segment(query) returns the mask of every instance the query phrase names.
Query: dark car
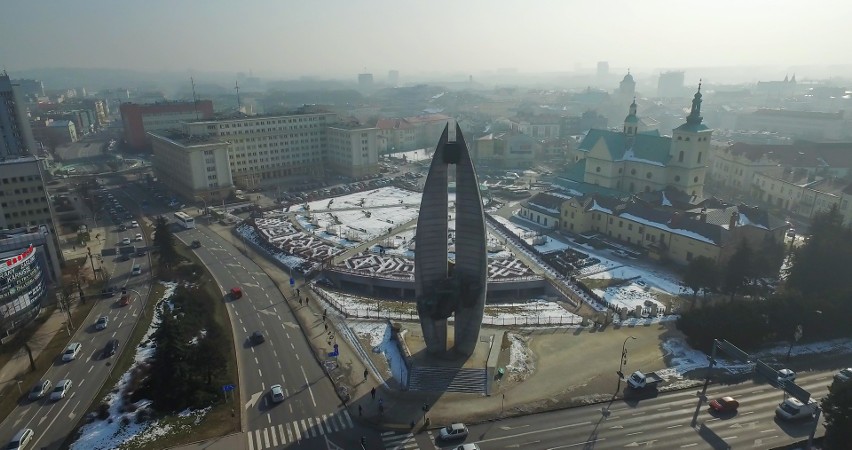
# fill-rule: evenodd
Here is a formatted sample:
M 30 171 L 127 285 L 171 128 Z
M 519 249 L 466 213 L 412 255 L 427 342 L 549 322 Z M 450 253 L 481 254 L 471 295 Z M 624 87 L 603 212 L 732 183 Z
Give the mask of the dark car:
M 101 295 L 102 293 L 102 297 L 106 297 L 107 298 L 111 297 L 115 295 L 116 291 L 115 287 L 111 286 L 110 286 L 103 289 Z
M 728 396 L 716 399 L 709 401 L 709 407 L 713 410 L 720 413 L 725 413 L 736 412 L 739 405 L 738 401 L 733 398 Z
M 252 333 L 252 334 L 249 338 L 250 341 L 252 345 L 258 345 L 266 341 L 265 340 L 263 333 L 260 331 L 256 331 Z
M 103 357 L 106 358 L 115 355 L 119 347 L 119 343 L 118 339 L 111 339 L 104 348 L 103 353 Z
M 197 240 L 195 240 L 191 242 L 191 248 L 196 249 L 201 247 L 201 242 Z

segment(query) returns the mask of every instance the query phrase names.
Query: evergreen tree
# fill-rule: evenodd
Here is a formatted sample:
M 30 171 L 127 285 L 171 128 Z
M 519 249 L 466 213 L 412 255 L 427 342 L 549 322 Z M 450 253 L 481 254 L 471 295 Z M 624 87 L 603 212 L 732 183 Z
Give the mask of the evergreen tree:
M 187 344 L 180 322 L 173 317 L 173 312 L 166 306 L 161 315 L 161 320 L 154 335 L 157 345 L 154 360 L 147 383 L 147 392 L 154 404 L 155 408 L 161 411 L 173 411 L 182 409 L 186 406 L 188 387 L 187 381 L 190 375 Z
M 690 261 L 683 273 L 682 280 L 687 287 L 693 291 L 693 308 L 695 305 L 698 291 L 703 289 L 706 295 L 707 291 L 715 289 L 718 277 L 718 270 L 715 262 L 710 258 L 703 256 L 698 256 Z
M 788 272 L 787 287 L 796 291 L 817 297 L 851 292 L 852 286 L 849 282 L 852 277 L 852 230 L 842 225 L 842 217 L 835 205 L 831 210 L 814 216 L 811 226 L 811 234 L 804 244 L 792 252 L 792 265 Z
M 822 400 L 821 405 L 825 417 L 826 429 L 826 436 L 825 440 L 826 448 L 848 448 L 849 443 L 852 442 L 852 382 L 849 381 L 843 382 L 836 381 L 832 383 L 828 396 Z
M 742 240 L 736 251 L 730 258 L 724 270 L 722 283 L 724 292 L 730 294 L 730 300 L 747 285 L 753 274 L 753 253 L 746 240 Z
M 204 383 L 208 386 L 212 385 L 214 379 L 224 372 L 227 360 L 224 353 L 230 348 L 221 328 L 218 324 L 213 323 L 206 328 L 206 335 L 198 343 L 193 355 L 193 367 L 202 378 Z
M 159 216 L 156 221 L 155 229 L 154 244 L 159 249 L 159 260 L 161 265 L 164 269 L 168 269 L 174 266 L 178 261 L 178 255 L 175 249 L 174 242 L 174 238 L 168 223 L 163 216 Z

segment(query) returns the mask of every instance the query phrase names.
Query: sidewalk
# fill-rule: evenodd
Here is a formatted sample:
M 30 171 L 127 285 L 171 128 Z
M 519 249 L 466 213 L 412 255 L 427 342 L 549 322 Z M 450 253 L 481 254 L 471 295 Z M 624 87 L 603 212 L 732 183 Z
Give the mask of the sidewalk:
M 64 324 L 67 319 L 67 314 L 57 308 L 27 341 L 33 353 L 33 359 L 37 359 L 56 334 L 60 332 L 65 332 L 66 329 Z M 13 387 L 17 376 L 30 372 L 30 362 L 25 349 L 22 347 L 15 352 L 7 364 L 0 368 L 0 389 L 7 390 L 9 385 Z M 29 389 L 30 386 L 22 386 L 23 389 Z

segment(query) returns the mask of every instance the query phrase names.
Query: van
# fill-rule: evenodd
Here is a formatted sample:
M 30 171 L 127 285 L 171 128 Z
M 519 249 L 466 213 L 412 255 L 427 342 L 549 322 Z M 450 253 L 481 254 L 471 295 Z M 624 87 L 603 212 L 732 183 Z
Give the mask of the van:
M 9 450 L 18 450 L 26 448 L 26 447 L 34 437 L 34 433 L 32 429 L 25 428 L 16 433 L 15 435 L 10 441 L 6 449 Z

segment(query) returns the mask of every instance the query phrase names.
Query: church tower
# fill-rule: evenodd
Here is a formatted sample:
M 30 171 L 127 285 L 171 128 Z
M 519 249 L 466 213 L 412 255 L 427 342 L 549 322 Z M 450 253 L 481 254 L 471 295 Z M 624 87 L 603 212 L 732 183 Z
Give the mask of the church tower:
M 623 133 L 630 138 L 635 137 L 638 131 L 639 120 L 637 116 L 637 107 L 635 97 L 629 108 L 629 113 L 626 117 L 624 121 Z
M 635 96 L 635 89 L 636 83 L 628 68 L 628 72 L 623 78 L 623 79 L 619 84 L 619 88 L 618 93 L 621 98 L 628 99 Z
M 669 154 L 668 175 L 668 184 L 698 198 L 703 198 L 703 189 L 705 181 L 706 165 L 709 155 L 712 130 L 702 123 L 703 119 L 700 111 L 702 100 L 701 83 L 699 83 L 698 89 L 692 101 L 691 111 L 687 117 L 686 122 L 673 130 L 671 145 Z

